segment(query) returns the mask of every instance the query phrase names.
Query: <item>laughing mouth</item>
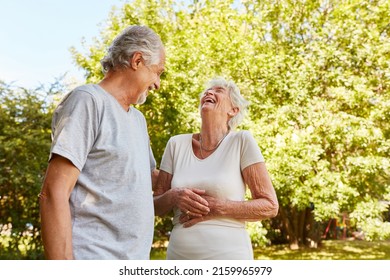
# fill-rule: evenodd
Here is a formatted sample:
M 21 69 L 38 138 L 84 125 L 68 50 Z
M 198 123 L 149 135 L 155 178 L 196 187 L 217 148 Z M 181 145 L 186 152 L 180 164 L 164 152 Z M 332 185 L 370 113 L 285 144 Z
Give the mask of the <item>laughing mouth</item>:
M 205 98 L 204 100 L 204 104 L 207 103 L 215 104 L 216 102 L 214 99 L 210 98 Z

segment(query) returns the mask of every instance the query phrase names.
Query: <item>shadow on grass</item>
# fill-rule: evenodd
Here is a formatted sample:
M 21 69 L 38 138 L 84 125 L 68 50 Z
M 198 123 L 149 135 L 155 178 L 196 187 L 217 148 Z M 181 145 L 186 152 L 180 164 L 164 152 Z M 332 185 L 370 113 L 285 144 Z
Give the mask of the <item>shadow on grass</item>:
M 298 250 L 292 250 L 286 245 L 277 245 L 261 248 L 255 248 L 254 251 L 255 259 L 264 260 L 390 260 L 390 241 L 371 242 L 365 241 L 359 241 L 355 240 L 351 241 L 347 240 L 324 240 L 321 247 L 316 249 L 306 248 L 302 248 Z M 151 260 L 164 260 L 166 257 L 166 248 L 162 247 L 157 248 L 153 248 L 151 254 Z

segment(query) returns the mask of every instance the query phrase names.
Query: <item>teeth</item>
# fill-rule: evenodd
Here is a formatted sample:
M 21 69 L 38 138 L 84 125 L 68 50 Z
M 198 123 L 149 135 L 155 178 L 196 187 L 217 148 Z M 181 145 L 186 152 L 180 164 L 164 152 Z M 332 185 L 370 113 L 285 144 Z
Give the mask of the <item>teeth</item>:
M 205 102 L 209 102 L 214 104 L 216 102 L 214 100 L 210 99 L 205 99 Z

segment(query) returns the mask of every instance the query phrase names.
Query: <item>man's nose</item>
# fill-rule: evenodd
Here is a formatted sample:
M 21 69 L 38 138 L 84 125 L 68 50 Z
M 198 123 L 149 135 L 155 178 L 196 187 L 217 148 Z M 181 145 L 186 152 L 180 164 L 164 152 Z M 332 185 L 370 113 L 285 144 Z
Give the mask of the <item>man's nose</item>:
M 154 84 L 154 86 L 156 90 L 160 89 L 160 78 L 158 78 L 158 79 Z

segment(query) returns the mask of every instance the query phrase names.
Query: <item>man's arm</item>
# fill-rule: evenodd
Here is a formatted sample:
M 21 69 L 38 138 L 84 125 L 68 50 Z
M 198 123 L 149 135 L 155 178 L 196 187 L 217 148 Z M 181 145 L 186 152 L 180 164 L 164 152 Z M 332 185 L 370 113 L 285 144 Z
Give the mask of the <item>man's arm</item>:
M 40 208 L 42 232 L 42 236 L 44 247 L 45 255 L 47 259 L 73 259 L 72 240 L 72 233 L 71 218 L 69 202 L 70 195 L 74 187 L 80 172 L 70 161 L 63 157 L 58 155 L 54 155 L 49 163 L 40 196 Z

